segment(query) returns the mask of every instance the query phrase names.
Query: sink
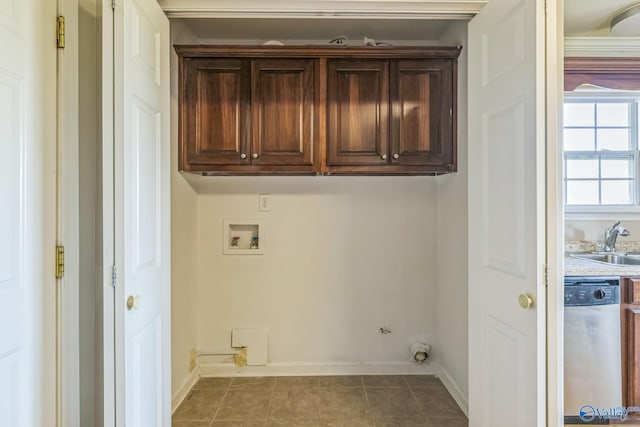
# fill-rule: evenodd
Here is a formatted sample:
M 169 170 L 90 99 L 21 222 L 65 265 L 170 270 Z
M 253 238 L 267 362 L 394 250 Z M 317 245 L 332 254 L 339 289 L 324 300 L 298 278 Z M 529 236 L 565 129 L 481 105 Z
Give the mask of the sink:
M 596 253 L 592 254 L 573 254 L 572 256 L 576 258 L 599 262 L 608 264 L 621 265 L 640 265 L 640 258 L 639 254 L 635 256 L 629 256 L 620 254 L 608 253 Z

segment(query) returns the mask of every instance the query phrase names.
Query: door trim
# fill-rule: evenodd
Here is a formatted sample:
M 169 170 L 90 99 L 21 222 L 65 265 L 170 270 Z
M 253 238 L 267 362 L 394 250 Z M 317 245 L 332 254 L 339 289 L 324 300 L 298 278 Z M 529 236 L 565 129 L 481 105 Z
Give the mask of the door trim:
M 56 236 L 57 244 L 65 246 L 65 268 L 64 277 L 58 280 L 56 308 L 57 328 L 57 396 L 56 400 L 57 410 L 56 422 L 58 426 L 75 426 L 80 424 L 79 365 L 79 230 L 78 123 L 78 105 L 76 101 L 78 94 L 78 0 L 57 0 L 57 14 L 65 17 L 66 36 L 65 47 L 57 50 L 57 165 L 58 170 L 57 193 L 57 224 Z
M 57 331 L 59 343 L 57 356 L 59 360 L 58 373 L 57 426 L 75 426 L 80 424 L 79 365 L 79 219 L 78 108 L 77 100 L 78 90 L 78 0 L 58 0 L 58 14 L 65 16 L 66 44 L 63 52 L 59 52 L 59 91 L 58 112 L 60 155 L 60 185 L 63 190 L 59 195 L 59 241 L 65 245 L 65 276 L 60 287 L 63 291 L 59 300 L 58 310 L 62 317 Z M 102 41 L 103 50 L 98 53 L 98 69 L 101 77 L 98 88 L 98 102 L 102 101 L 102 107 L 98 106 L 102 122 L 100 133 L 102 148 L 100 155 L 103 159 L 101 203 L 102 213 L 102 235 L 95 238 L 102 243 L 101 271 L 96 273 L 103 279 L 96 283 L 97 292 L 102 292 L 102 319 L 97 319 L 102 325 L 102 342 L 96 341 L 96 352 L 101 351 L 103 359 L 102 366 L 96 365 L 96 385 L 102 384 L 102 425 L 115 425 L 114 338 L 114 293 L 111 285 L 113 258 L 113 215 L 107 214 L 113 211 L 113 149 L 113 92 L 113 16 L 110 1 L 97 0 L 99 15 L 98 41 Z
M 562 195 L 562 99 L 563 95 L 564 33 L 563 16 L 564 0 L 547 0 L 546 7 L 546 163 L 546 224 L 547 314 L 546 318 L 547 352 L 547 426 L 552 427 L 561 427 L 564 423 L 563 412 L 564 408 L 564 377 L 563 373 L 564 357 L 563 317 L 564 303 L 563 289 L 564 227 Z
M 114 201 L 115 187 L 114 159 L 115 133 L 115 48 L 115 13 L 111 2 L 107 0 L 98 0 L 101 11 L 101 73 L 100 90 L 102 127 L 101 131 L 102 141 L 102 198 L 102 272 L 103 310 L 102 314 L 103 346 L 103 419 L 105 426 L 115 426 L 117 418 L 116 389 L 115 304 L 116 292 L 112 280 L 113 268 L 116 264 L 115 255 L 115 205 Z
M 453 1 L 437 0 L 420 0 L 402 1 L 380 0 L 371 1 L 355 0 L 318 0 L 301 2 L 289 0 L 272 1 L 268 8 L 255 2 L 230 0 L 224 0 L 213 3 L 207 0 L 160 0 L 159 3 L 169 18 L 278 18 L 302 18 L 312 16 L 321 18 L 341 17 L 364 18 L 368 17 L 406 19 L 470 19 L 484 7 L 489 0 L 457 0 Z

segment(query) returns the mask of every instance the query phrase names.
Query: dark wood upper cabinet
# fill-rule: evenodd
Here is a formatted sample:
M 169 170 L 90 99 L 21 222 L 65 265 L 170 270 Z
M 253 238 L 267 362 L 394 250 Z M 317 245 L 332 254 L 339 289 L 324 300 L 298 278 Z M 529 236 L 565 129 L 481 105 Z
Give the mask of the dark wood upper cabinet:
M 251 113 L 252 121 L 252 165 L 312 165 L 314 159 L 313 152 L 316 117 L 315 95 L 316 91 L 314 66 L 315 61 L 308 59 L 261 59 L 252 61 Z
M 317 81 L 316 62 L 312 59 L 294 59 L 206 58 L 184 56 L 181 63 L 179 167 L 184 171 L 230 174 L 241 173 L 314 173 L 318 166 L 314 166 L 318 146 L 315 142 L 317 130 Z
M 185 58 L 183 65 L 181 103 L 179 163 L 184 171 L 199 170 L 203 167 L 214 165 L 241 165 L 249 162 L 249 126 L 250 122 L 249 107 L 249 61 L 234 59 Z
M 337 60 L 328 62 L 327 80 L 328 92 L 327 98 L 328 108 L 328 131 L 327 166 L 346 165 L 386 165 L 389 140 L 388 126 L 389 108 L 389 62 L 376 60 Z
M 454 170 L 456 149 L 455 142 L 454 104 L 453 67 L 452 61 L 428 60 L 400 60 L 392 63 L 391 84 L 392 115 L 391 120 L 391 143 L 390 160 L 392 164 L 403 165 L 436 166 L 447 168 L 450 172 Z
M 456 99 L 458 47 L 315 47 L 213 46 L 174 46 L 179 58 L 179 166 L 181 170 L 209 174 L 437 174 L 456 171 Z
M 454 61 L 433 59 L 406 60 L 402 59 L 391 59 L 387 61 L 371 60 L 337 60 L 328 62 L 328 146 L 327 163 L 328 171 L 334 173 L 368 173 L 372 174 L 395 173 L 455 172 L 456 162 L 455 119 L 455 74 Z

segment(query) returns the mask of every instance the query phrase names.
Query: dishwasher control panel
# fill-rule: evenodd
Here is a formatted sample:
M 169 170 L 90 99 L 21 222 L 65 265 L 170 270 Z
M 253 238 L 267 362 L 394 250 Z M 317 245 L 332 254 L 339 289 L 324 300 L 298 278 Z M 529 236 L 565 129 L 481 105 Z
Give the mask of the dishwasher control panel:
M 564 302 L 565 306 L 593 306 L 602 305 L 619 304 L 620 300 L 619 293 L 619 277 L 566 277 L 564 285 Z

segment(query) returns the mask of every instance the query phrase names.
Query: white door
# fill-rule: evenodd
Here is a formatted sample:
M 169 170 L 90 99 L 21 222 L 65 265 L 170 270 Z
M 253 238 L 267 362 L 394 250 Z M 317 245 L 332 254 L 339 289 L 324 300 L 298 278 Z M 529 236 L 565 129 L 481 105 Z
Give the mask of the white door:
M 1 0 L 0 5 L 0 202 L 0 426 L 37 426 L 54 425 L 56 421 L 56 282 L 54 272 L 56 220 L 56 60 L 55 28 L 56 2 L 31 0 Z
M 470 426 L 500 427 L 545 426 L 545 363 L 544 212 L 545 191 L 544 178 L 545 129 L 544 0 L 492 0 L 469 24 L 469 83 L 469 232 L 469 361 L 470 365 L 469 404 Z M 527 295 L 535 302 L 531 308 L 521 308 L 518 300 Z
M 114 130 L 115 256 L 118 273 L 115 298 L 116 350 L 116 425 L 157 427 L 170 425 L 170 270 L 169 107 L 169 22 L 155 0 L 120 0 L 116 2 L 114 20 L 114 95 L 115 103 Z

